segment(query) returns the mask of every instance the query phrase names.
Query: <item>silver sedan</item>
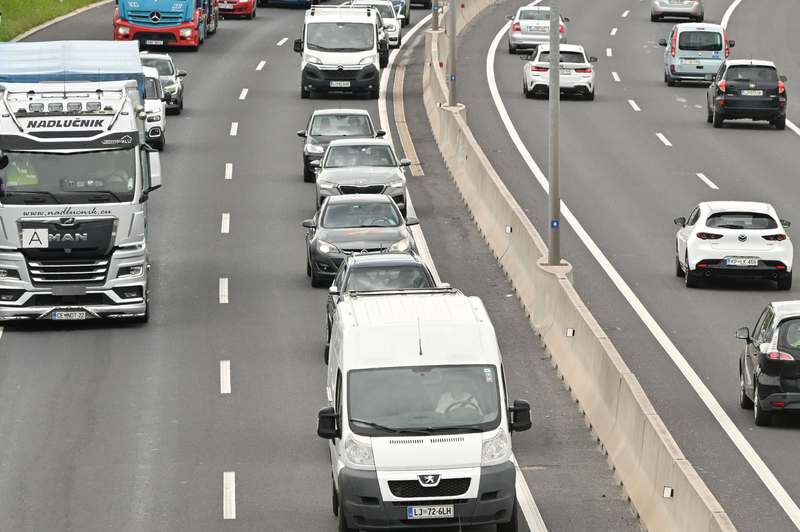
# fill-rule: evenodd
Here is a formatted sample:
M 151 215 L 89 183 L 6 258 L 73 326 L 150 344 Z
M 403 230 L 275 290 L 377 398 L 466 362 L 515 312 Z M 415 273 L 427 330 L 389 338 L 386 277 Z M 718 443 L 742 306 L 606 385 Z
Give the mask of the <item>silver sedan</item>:
M 542 44 L 549 43 L 550 19 L 550 8 L 536 6 L 530 7 L 526 6 L 520 8 L 514 16 L 506 16 L 507 20 L 512 21 L 508 31 L 508 48 L 510 54 L 515 54 L 520 49 L 530 49 Z M 565 23 L 571 20 L 567 17 L 559 17 L 559 43 L 567 43 L 567 29 Z
M 701 23 L 704 19 L 704 0 L 652 0 L 651 11 L 651 21 L 656 22 L 661 18 L 666 16 L 671 17 L 685 17 Z

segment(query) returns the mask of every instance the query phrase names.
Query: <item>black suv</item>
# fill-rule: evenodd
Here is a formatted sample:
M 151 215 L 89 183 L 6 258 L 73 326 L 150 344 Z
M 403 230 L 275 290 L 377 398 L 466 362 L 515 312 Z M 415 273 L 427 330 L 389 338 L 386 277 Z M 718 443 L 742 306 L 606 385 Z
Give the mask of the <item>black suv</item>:
M 724 120 L 737 119 L 767 120 L 779 130 L 785 129 L 786 119 L 787 94 L 783 83 L 787 78 L 778 74 L 775 66 L 771 61 L 755 60 L 727 60 L 721 66 L 717 74 L 707 76 L 712 82 L 707 91 L 707 121 L 717 128 L 722 127 Z

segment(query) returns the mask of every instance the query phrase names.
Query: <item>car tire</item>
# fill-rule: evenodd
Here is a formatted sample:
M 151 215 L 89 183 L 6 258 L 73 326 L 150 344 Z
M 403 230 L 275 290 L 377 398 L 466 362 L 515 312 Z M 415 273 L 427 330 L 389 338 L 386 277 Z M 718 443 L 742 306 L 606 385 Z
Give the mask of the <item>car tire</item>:
M 332 509 L 334 516 L 338 517 L 339 513 L 339 500 L 335 485 L 333 477 L 331 482 L 332 488 L 332 494 L 331 498 L 332 502 Z
M 792 272 L 789 272 L 787 276 L 782 278 L 777 279 L 777 288 L 780 290 L 790 290 L 792 285 Z
M 593 101 L 595 96 L 595 94 L 594 89 L 590 92 L 588 92 L 584 93 L 584 99 L 588 101 Z
M 786 119 L 785 115 L 780 117 L 775 121 L 775 125 L 777 130 L 784 130 L 786 126 Z
M 163 131 L 158 142 L 152 142 L 151 144 L 153 148 L 160 152 L 163 152 L 165 147 L 165 137 Z
M 310 279 L 311 277 L 311 286 L 315 288 L 325 287 L 325 281 L 318 278 L 315 273 L 313 269 L 312 268 Z
M 369 91 L 370 99 L 379 99 L 380 93 L 380 89 L 377 89 Z
M 181 98 L 179 106 L 179 111 L 182 111 L 184 108 L 184 101 L 183 96 L 181 93 Z M 180 114 L 179 112 L 178 114 Z
M 686 259 L 685 282 L 686 288 L 698 288 L 700 284 L 700 278 L 692 274 L 689 265 L 688 256 L 687 254 Z
M 410 24 L 411 20 L 410 13 L 410 9 L 409 11 L 406 15 L 406 17 L 404 20 L 403 26 L 407 26 Z
M 713 123 L 713 112 L 711 107 L 707 105 L 707 122 L 709 123 Z
M 704 20 L 704 13 L 696 17 L 695 21 L 698 23 L 702 23 Z
M 528 92 L 527 82 L 524 78 L 523 81 L 523 94 L 527 97 L 529 90 Z
M 511 54 L 516 54 L 517 52 L 515 48 L 509 43 L 508 46 L 508 53 Z
M 651 18 L 651 22 L 657 22 L 659 19 L 660 18 L 656 15 L 651 13 L 650 20 Z
M 303 172 L 304 182 L 308 182 L 312 183 L 316 181 L 316 175 L 314 171 L 310 171 L 304 167 Z
M 757 426 L 767 426 L 771 425 L 772 417 L 772 412 L 764 410 L 761 406 L 759 397 L 758 392 L 757 382 L 754 378 L 754 421 Z
M 301 85 L 301 98 L 304 99 L 308 99 L 310 96 L 310 92 L 307 90 Z
M 515 500 L 510 520 L 505 523 L 498 523 L 496 526 L 496 532 L 518 532 L 518 502 Z
M 312 273 L 312 269 L 310 261 L 310 260 L 307 256 L 307 263 L 306 274 L 309 278 L 310 277 Z
M 350 527 L 347 523 L 341 501 L 339 505 L 338 516 L 338 532 L 358 532 L 358 530 Z
M 717 112 L 716 107 L 714 107 L 713 112 L 713 116 L 712 120 L 714 129 L 715 128 L 722 128 L 723 126 L 724 119 L 722 115 L 721 114 Z
M 402 45 L 402 36 L 401 34 L 398 38 L 398 42 L 395 48 L 400 48 Z
M 745 384 L 742 370 L 740 367 L 739 388 L 739 402 L 741 408 L 749 410 L 754 408 L 754 402 L 747 395 L 745 389 Z
M 676 276 L 681 278 L 686 276 L 684 275 L 686 275 L 678 258 L 677 252 L 676 251 L 675 262 L 675 270 Z

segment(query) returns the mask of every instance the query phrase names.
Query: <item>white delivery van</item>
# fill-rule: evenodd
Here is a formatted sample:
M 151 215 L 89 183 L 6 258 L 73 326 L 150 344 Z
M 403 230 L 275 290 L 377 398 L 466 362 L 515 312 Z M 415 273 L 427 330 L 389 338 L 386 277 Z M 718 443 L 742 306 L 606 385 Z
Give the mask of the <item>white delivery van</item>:
M 499 532 L 516 531 L 519 512 L 515 492 L 516 468 L 512 459 L 511 432 L 530 429 L 530 407 L 525 400 L 507 404 L 504 371 L 494 329 L 481 300 L 448 288 L 425 290 L 348 293 L 342 296 L 336 308 L 330 342 L 327 387 L 329 405 L 319 412 L 318 435 L 330 440 L 333 509 L 339 520 L 339 531 L 483 524 L 496 524 Z
M 334 6 L 314 6 L 305 14 L 302 37 L 294 41 L 294 51 L 301 53 L 301 98 L 308 98 L 312 92 L 325 93 L 334 91 L 338 92 L 369 93 L 371 98 L 378 99 L 380 84 L 380 71 L 388 62 L 388 43 L 382 28 L 383 24 L 377 9 L 371 6 L 338 5 Z

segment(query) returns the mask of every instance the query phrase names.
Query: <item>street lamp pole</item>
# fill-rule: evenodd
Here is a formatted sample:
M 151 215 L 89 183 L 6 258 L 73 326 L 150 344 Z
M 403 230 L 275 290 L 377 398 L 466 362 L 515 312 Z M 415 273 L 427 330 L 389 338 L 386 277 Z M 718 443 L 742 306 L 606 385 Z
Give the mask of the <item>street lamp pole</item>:
M 549 81 L 549 216 L 550 224 L 548 232 L 548 265 L 559 265 L 561 261 L 560 242 L 560 168 L 559 145 L 560 97 L 560 48 L 559 44 L 560 30 L 560 19 L 558 7 L 559 0 L 550 0 L 550 30 Z
M 448 31 L 449 51 L 448 59 L 449 89 L 449 93 L 448 102 L 450 106 L 457 106 L 456 73 L 456 47 L 457 25 L 457 0 L 448 0 L 448 22 L 447 27 Z

